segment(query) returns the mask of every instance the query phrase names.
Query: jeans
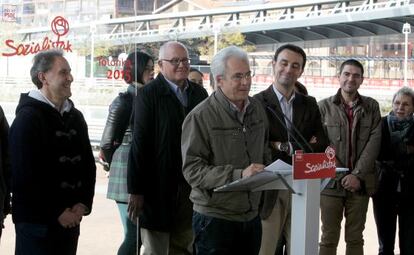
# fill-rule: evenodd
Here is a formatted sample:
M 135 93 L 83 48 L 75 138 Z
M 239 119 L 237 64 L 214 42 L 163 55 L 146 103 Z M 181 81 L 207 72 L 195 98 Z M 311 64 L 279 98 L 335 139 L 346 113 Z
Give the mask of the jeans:
M 135 224 L 129 219 L 127 209 L 128 205 L 129 204 L 120 202 L 116 202 L 118 207 L 124 231 L 124 239 L 120 247 L 119 248 L 117 255 L 136 255 L 137 241 L 137 225 Z
M 244 222 L 231 221 L 204 215 L 194 211 L 193 216 L 193 229 L 195 236 L 195 247 L 197 255 L 205 255 L 209 254 L 222 255 L 242 254 L 257 255 L 260 248 L 262 231 L 260 218 L 257 216 L 252 220 Z
M 78 239 L 80 230 L 79 226 L 71 228 L 64 228 L 57 223 L 53 225 L 48 225 L 28 223 L 15 223 L 16 239 L 16 243 L 15 254 L 18 255 L 75 255 L 77 250 Z

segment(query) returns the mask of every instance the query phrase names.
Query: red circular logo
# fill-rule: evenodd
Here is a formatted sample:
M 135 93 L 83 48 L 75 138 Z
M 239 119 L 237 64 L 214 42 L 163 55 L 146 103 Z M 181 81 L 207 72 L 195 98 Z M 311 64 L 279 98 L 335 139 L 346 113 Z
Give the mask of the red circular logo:
M 69 31 L 69 25 L 68 21 L 64 18 L 60 16 L 56 16 L 51 23 L 51 28 L 53 33 L 59 36 L 61 36 L 66 35 Z
M 331 160 L 335 158 L 335 152 L 334 148 L 333 148 L 329 146 L 328 146 L 325 151 L 325 153 L 328 159 Z

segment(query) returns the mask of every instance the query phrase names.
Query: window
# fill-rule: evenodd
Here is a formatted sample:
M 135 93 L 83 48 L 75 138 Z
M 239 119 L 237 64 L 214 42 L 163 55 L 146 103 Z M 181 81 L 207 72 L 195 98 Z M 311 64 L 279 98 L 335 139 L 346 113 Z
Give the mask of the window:
M 153 10 L 154 0 L 141 0 L 139 1 L 138 2 L 138 9 L 139 11 L 152 12 Z
M 23 14 L 34 14 L 35 12 L 35 5 L 32 3 L 26 3 L 24 4 L 23 5 Z
M 125 9 L 129 9 L 129 10 L 134 8 L 134 0 L 118 0 L 118 7 L 120 11 L 124 11 Z

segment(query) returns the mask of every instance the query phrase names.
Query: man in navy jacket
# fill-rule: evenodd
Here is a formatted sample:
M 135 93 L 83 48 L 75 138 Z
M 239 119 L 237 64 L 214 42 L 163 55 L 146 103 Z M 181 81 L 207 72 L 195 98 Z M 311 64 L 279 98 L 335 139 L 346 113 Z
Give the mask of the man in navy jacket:
M 68 99 L 71 95 L 71 84 L 73 80 L 70 67 L 62 52 L 55 50 L 49 50 L 37 54 L 34 58 L 31 74 L 32 81 L 39 88 L 26 93 L 22 94 L 16 110 L 16 117 L 11 127 L 9 136 L 11 157 L 13 221 L 16 229 L 16 254 L 45 255 L 61 254 L 70 255 L 76 254 L 80 222 L 83 216 L 91 213 L 96 173 L 96 168 L 88 136 L 86 123 L 81 113 L 74 107 L 73 102 Z

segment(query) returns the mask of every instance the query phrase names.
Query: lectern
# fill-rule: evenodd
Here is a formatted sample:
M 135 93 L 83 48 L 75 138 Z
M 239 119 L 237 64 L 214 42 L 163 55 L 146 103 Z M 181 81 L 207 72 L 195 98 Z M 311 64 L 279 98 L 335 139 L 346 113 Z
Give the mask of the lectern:
M 302 151 L 296 151 L 292 157 L 293 167 L 285 162 L 278 160 L 266 167 L 264 171 L 251 177 L 242 179 L 216 189 L 215 192 L 236 191 L 247 190 L 256 191 L 280 189 L 289 189 L 292 193 L 291 233 L 291 255 L 313 255 L 318 254 L 319 226 L 319 218 L 320 192 L 332 177 L 335 177 L 336 172 L 348 171 L 348 168 L 335 168 L 335 151 L 330 147 L 323 153 L 302 153 Z M 321 179 L 325 179 L 324 180 L 321 186 Z

